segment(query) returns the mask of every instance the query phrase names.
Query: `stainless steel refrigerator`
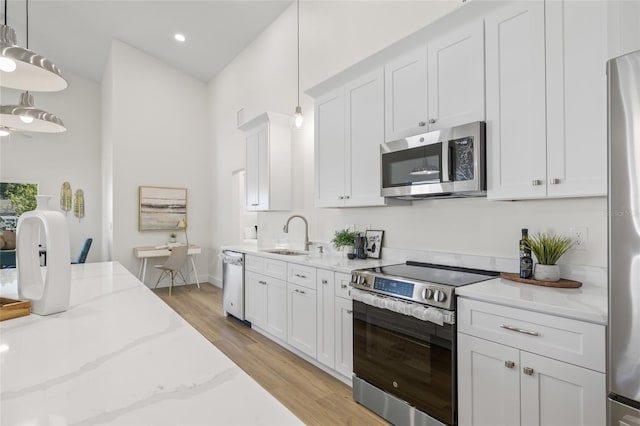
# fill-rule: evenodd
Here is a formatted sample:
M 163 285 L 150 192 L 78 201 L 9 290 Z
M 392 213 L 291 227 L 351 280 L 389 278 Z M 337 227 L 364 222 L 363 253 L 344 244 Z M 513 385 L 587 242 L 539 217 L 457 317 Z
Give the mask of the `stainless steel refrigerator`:
M 608 61 L 607 70 L 608 75 L 609 137 L 609 221 L 609 315 L 607 348 L 608 358 L 607 378 L 608 384 L 608 425 L 613 426 L 640 426 L 640 50 Z

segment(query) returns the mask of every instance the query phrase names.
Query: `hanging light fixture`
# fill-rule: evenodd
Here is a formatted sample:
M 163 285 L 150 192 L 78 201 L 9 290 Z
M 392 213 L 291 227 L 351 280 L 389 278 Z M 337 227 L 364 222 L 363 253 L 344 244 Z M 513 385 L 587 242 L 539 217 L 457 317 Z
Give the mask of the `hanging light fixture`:
M 53 114 L 34 107 L 34 101 L 33 96 L 29 92 L 25 92 L 20 95 L 20 100 L 18 105 L 0 105 L 0 127 L 8 128 L 12 130 L 34 132 L 57 133 L 66 131 L 66 128 L 60 118 Z
M 4 24 L 0 25 L 0 85 L 4 87 L 25 90 L 48 92 L 59 91 L 67 88 L 68 83 L 61 75 L 60 69 L 48 59 L 28 49 L 29 45 L 28 8 L 28 0 L 26 0 L 26 49 L 16 45 L 16 34 L 13 28 L 7 25 L 7 0 L 4 2 Z
M 302 110 L 300 104 L 300 27 L 299 0 L 296 0 L 297 14 L 297 105 L 295 109 L 294 117 L 295 121 L 295 127 L 300 128 L 303 123 L 303 119 Z

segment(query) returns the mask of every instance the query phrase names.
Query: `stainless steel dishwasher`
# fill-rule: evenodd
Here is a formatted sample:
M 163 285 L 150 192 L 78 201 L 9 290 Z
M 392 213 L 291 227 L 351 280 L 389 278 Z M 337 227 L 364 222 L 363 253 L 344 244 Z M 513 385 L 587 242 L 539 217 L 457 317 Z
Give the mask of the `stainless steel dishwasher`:
M 225 316 L 230 315 L 244 321 L 244 253 L 229 251 L 223 251 L 223 308 Z

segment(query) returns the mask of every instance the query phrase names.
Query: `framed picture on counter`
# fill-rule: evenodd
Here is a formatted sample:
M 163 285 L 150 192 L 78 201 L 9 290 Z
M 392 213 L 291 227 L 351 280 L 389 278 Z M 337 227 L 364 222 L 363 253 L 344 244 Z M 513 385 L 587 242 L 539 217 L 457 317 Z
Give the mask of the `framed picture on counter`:
M 368 257 L 377 259 L 380 258 L 380 254 L 384 230 L 368 230 L 364 232 L 367 242 L 366 251 Z
M 147 186 L 139 186 L 139 231 L 173 231 L 182 230 L 177 226 L 181 219 L 186 219 L 187 211 L 187 188 L 181 188 L 159 187 Z

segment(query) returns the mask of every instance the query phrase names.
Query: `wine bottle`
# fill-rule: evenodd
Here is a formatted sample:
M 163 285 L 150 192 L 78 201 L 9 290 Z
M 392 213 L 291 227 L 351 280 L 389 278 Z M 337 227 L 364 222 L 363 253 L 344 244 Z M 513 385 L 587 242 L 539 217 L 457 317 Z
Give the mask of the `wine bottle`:
M 531 251 L 526 244 L 528 239 L 528 229 L 522 229 L 522 236 L 519 242 L 519 252 L 520 274 L 520 278 L 531 279 L 533 271 L 533 262 L 531 254 Z

